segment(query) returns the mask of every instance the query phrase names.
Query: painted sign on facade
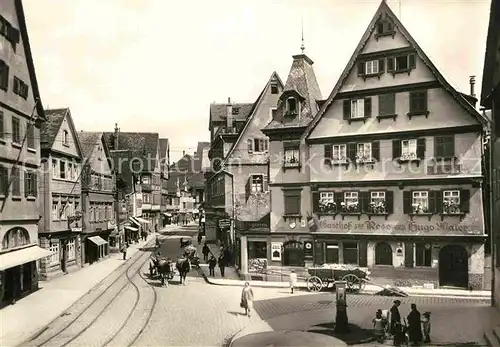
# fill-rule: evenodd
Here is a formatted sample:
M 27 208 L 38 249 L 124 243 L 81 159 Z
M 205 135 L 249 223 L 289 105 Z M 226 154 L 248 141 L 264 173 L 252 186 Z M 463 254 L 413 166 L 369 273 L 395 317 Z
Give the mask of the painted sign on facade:
M 376 221 L 372 220 L 364 221 L 327 218 L 316 219 L 317 231 L 345 233 L 362 233 L 385 234 L 398 235 L 402 234 L 423 235 L 484 235 L 484 230 L 479 221 L 470 220 L 461 222 L 442 220 L 438 218 L 429 221 L 426 217 L 416 217 L 403 221 Z

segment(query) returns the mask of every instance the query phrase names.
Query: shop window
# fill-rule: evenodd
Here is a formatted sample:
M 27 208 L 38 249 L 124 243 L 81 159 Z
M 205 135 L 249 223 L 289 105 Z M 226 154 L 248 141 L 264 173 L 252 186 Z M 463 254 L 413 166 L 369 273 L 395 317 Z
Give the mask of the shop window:
M 264 241 L 252 241 L 248 242 L 248 257 L 249 259 L 262 258 L 267 258 L 267 243 Z
M 30 239 L 29 234 L 25 229 L 19 228 L 15 228 L 8 230 L 4 237 L 2 243 L 2 248 L 5 249 L 13 248 L 22 246 L 27 245 L 30 243 Z
M 421 243 L 423 244 L 416 244 L 415 247 L 415 262 L 416 266 L 423 267 L 431 267 L 432 259 L 432 257 L 431 252 L 432 248 L 430 244 L 425 244 Z
M 49 251 L 52 252 L 51 256 L 49 257 L 49 261 L 51 265 L 59 264 L 60 260 L 59 247 L 59 243 L 55 243 L 50 246 Z
M 355 242 L 345 242 L 343 245 L 343 263 L 346 264 L 350 264 L 357 265 L 358 263 L 358 244 Z
M 66 246 L 67 250 L 67 260 L 73 260 L 76 258 L 76 254 L 75 239 L 73 239 L 69 241 Z
M 339 262 L 339 247 L 337 243 L 327 243 L 326 246 L 326 263 L 331 264 L 338 264 Z

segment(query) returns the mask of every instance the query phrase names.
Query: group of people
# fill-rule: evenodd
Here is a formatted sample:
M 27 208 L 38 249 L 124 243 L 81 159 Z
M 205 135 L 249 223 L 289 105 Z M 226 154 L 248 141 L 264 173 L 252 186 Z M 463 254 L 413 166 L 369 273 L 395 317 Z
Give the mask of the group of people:
M 393 337 L 394 346 L 400 346 L 407 340 L 414 345 L 418 345 L 423 342 L 426 343 L 430 343 L 430 333 L 431 329 L 430 312 L 426 312 L 422 315 L 418 310 L 415 304 L 411 304 L 411 310 L 407 317 L 408 326 L 405 319 L 403 323 L 399 309 L 401 302 L 400 300 L 395 300 L 393 305 L 389 311 L 386 310 L 382 311 L 381 309 L 377 310 L 375 317 L 373 320 L 374 328 L 374 333 L 380 343 L 385 339 L 387 332 Z
M 228 247 L 220 246 L 220 256 L 216 259 L 214 255 L 211 251 L 206 242 L 201 250 L 203 255 L 204 261 L 208 263 L 209 267 L 209 276 L 215 277 L 215 269 L 217 265 L 219 266 L 221 277 L 225 277 L 225 268 L 230 265 L 231 261 L 231 253 Z

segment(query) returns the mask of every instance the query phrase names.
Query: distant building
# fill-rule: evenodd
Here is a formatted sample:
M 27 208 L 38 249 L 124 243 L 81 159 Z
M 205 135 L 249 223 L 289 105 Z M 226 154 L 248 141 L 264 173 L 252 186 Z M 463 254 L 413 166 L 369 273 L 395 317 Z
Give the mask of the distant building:
M 40 246 L 53 253 L 50 257 L 40 260 L 40 274 L 43 279 L 48 279 L 63 273 L 67 273 L 78 268 L 82 265 L 80 255 L 81 243 L 80 234 L 82 230 L 81 180 L 82 160 L 82 149 L 69 108 L 45 110 L 47 121 L 41 128 L 42 168 L 40 175 L 41 179 L 39 184 L 42 203 L 40 207 L 39 238 Z
M 165 138 L 160 138 L 159 141 L 160 155 L 161 177 L 161 199 L 160 210 L 161 214 L 160 218 L 161 222 L 159 227 L 163 227 L 170 221 L 171 215 L 167 212 L 168 192 L 169 165 L 170 163 L 170 147 L 169 140 Z
M 38 273 L 36 260 L 50 256 L 50 252 L 38 246 L 38 223 L 40 218 L 39 209 L 41 203 L 38 188 L 41 153 L 40 142 L 40 129 L 45 120 L 44 112 L 37 83 L 22 2 L 18 0 L 0 0 L 0 17 L 1 21 L 0 38 L 0 120 L 0 236 L 2 243 L 0 254 L 0 305 L 5 305 L 33 291 L 38 289 Z

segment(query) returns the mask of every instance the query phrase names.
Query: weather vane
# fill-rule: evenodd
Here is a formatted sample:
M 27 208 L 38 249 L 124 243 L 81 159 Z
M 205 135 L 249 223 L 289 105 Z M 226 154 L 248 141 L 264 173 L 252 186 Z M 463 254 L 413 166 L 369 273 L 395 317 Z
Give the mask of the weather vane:
M 300 48 L 302 52 L 303 55 L 305 50 L 304 38 L 304 34 L 303 21 L 303 17 L 301 20 L 301 46 Z

